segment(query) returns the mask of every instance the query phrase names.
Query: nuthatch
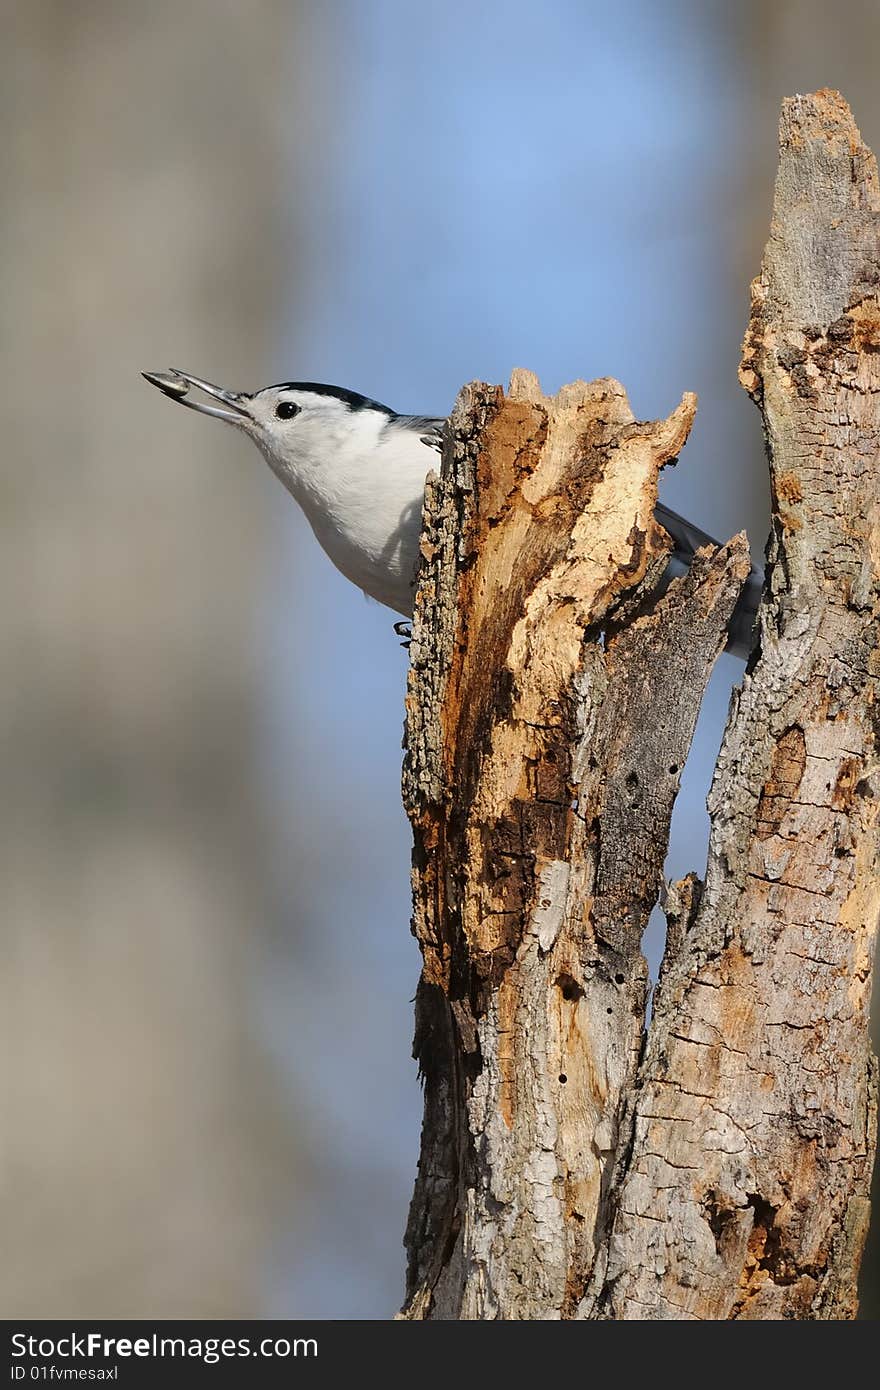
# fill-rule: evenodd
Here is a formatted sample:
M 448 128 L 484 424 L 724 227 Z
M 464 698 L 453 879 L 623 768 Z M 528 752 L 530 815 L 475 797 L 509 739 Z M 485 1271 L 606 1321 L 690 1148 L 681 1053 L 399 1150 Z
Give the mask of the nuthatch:
M 434 417 L 400 415 L 386 406 L 350 390 L 312 382 L 291 382 L 267 387 L 250 394 L 227 390 L 175 369 L 161 373 L 144 373 L 145 378 L 178 403 L 241 428 L 256 444 L 277 476 L 300 504 L 318 540 L 336 567 L 365 593 L 405 617 L 411 616 L 425 479 L 436 463 L 445 420 Z M 686 571 L 697 548 L 714 543 L 709 536 L 659 503 L 654 515 L 675 542 L 668 569 L 670 577 Z M 752 569 L 729 625 L 728 650 L 745 659 L 750 650 L 753 625 L 763 584 L 762 572 Z M 193 387 L 222 404 L 218 407 L 189 397 Z

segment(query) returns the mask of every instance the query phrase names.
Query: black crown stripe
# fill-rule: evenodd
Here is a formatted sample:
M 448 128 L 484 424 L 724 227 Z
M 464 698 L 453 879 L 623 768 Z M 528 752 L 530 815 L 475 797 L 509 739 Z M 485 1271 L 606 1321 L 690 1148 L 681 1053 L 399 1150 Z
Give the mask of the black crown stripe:
M 269 389 L 280 390 L 302 391 L 335 398 L 343 402 L 353 411 L 368 409 L 379 411 L 392 418 L 397 413 L 384 404 L 353 391 L 331 385 L 313 382 L 297 381 L 277 384 Z

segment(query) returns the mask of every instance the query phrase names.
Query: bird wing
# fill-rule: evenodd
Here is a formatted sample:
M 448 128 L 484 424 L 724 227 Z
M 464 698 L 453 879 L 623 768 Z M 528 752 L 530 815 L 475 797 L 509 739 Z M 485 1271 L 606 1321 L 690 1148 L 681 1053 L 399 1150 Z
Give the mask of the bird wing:
M 401 416 L 397 419 L 408 429 L 419 435 L 421 442 L 439 452 L 442 448 L 446 418 L 419 416 Z
M 658 502 L 654 513 L 657 520 L 670 535 L 674 542 L 676 555 L 689 563 L 698 549 L 708 546 L 717 547 L 720 543 L 708 534 L 675 512 Z

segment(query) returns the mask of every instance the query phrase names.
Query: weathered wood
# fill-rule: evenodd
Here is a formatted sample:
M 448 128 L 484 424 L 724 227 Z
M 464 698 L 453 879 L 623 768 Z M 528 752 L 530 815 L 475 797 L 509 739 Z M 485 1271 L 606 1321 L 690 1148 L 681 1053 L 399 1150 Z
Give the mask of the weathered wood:
M 698 556 L 688 576 L 662 593 L 663 536 L 652 519 L 658 468 L 682 447 L 693 413 L 691 397 L 665 422 L 637 425 L 617 382 L 577 383 L 550 400 L 521 372 L 508 393 L 481 385 L 464 389 L 451 422 L 441 478 L 428 489 L 410 682 L 404 791 L 414 830 L 414 928 L 425 958 L 417 1002 L 416 1048 L 426 1083 L 422 1154 L 409 1222 L 407 1318 L 852 1318 L 876 1135 L 876 1085 L 866 1023 L 880 898 L 877 763 L 880 585 L 880 199 L 875 163 L 840 96 L 826 91 L 784 103 L 772 233 L 754 290 L 740 376 L 763 412 L 770 462 L 774 522 L 757 652 L 733 705 L 710 796 L 711 838 L 705 886 L 693 875 L 667 888 L 668 940 L 650 1027 L 645 1038 L 646 974 L 639 941 L 658 890 L 673 800 L 707 678 L 748 563 L 744 538 Z
M 877 825 L 878 613 L 880 594 L 880 200 L 875 163 L 840 96 L 824 92 L 785 102 L 780 129 L 780 158 L 771 235 L 753 295 L 741 375 L 764 417 L 774 497 L 768 589 L 761 617 L 759 656 L 734 704 L 710 795 L 712 830 L 706 885 L 695 920 L 669 962 L 637 1091 L 632 1152 L 620 1185 L 607 1270 L 584 1311 L 625 1318 L 837 1318 L 853 1316 L 875 1138 L 875 1089 L 867 1026 L 871 965 L 880 898 Z
M 712 827 L 707 881 L 696 916 L 667 972 L 635 1098 L 634 1148 L 619 1186 L 608 1267 L 583 1311 L 621 1318 L 842 1318 L 855 1315 L 859 1258 L 866 1227 L 877 1112 L 866 1020 L 878 904 L 876 766 L 880 525 L 880 224 L 876 166 L 838 93 L 821 92 L 784 103 L 772 235 L 755 285 L 741 375 L 765 419 L 773 493 L 769 586 L 760 621 L 760 653 L 734 705 L 710 796 Z
M 658 470 L 683 446 L 696 406 L 691 396 L 663 423 L 637 424 L 617 382 L 576 383 L 548 399 L 528 373 L 516 373 L 509 393 L 479 385 L 464 389 L 452 417 L 441 479 L 428 488 L 423 537 L 424 556 L 412 647 L 404 790 L 415 833 L 413 924 L 425 957 L 417 1004 L 416 1048 L 427 1088 L 422 1154 L 407 1236 L 410 1259 L 407 1317 L 573 1317 L 586 1288 L 608 1212 L 606 1185 L 617 1149 L 621 1109 L 638 1064 L 646 1000 L 646 970 L 639 943 L 659 887 L 672 807 L 704 688 L 749 563 L 745 537 L 698 557 L 690 574 L 657 597 L 668 542 L 653 518 Z

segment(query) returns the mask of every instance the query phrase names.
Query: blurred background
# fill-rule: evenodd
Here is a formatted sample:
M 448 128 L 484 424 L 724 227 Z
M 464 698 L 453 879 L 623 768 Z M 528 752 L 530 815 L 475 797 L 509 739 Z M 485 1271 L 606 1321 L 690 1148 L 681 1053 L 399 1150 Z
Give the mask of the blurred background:
M 769 226 L 779 100 L 792 92 L 839 86 L 873 148 L 880 148 L 880 9 L 871 1 L 693 0 L 415 5 L 402 0 L 3 0 L 1 61 L 3 454 L 0 475 L 2 1018 L 0 1184 L 2 1317 L 388 1317 L 403 1296 L 402 1235 L 415 1167 L 422 1104 L 410 1048 L 418 956 L 409 932 L 409 835 L 398 798 L 405 661 L 386 610 L 369 603 L 330 567 L 290 499 L 245 439 L 162 399 L 137 374 L 172 364 L 240 389 L 301 377 L 348 385 L 406 412 L 445 413 L 467 379 L 506 382 L 513 365 L 535 369 L 550 392 L 574 377 L 619 376 L 641 419 L 668 414 L 686 388 L 700 393 L 698 422 L 678 468 L 663 479 L 664 500 L 723 539 L 745 525 L 760 556 L 768 520 L 759 417 L 735 379 L 749 295 Z M 738 664 L 719 659 L 675 818 L 669 872 L 703 869 L 707 828 L 703 802 Z M 876 1243 L 865 1267 L 865 1315 L 876 1315 Z

